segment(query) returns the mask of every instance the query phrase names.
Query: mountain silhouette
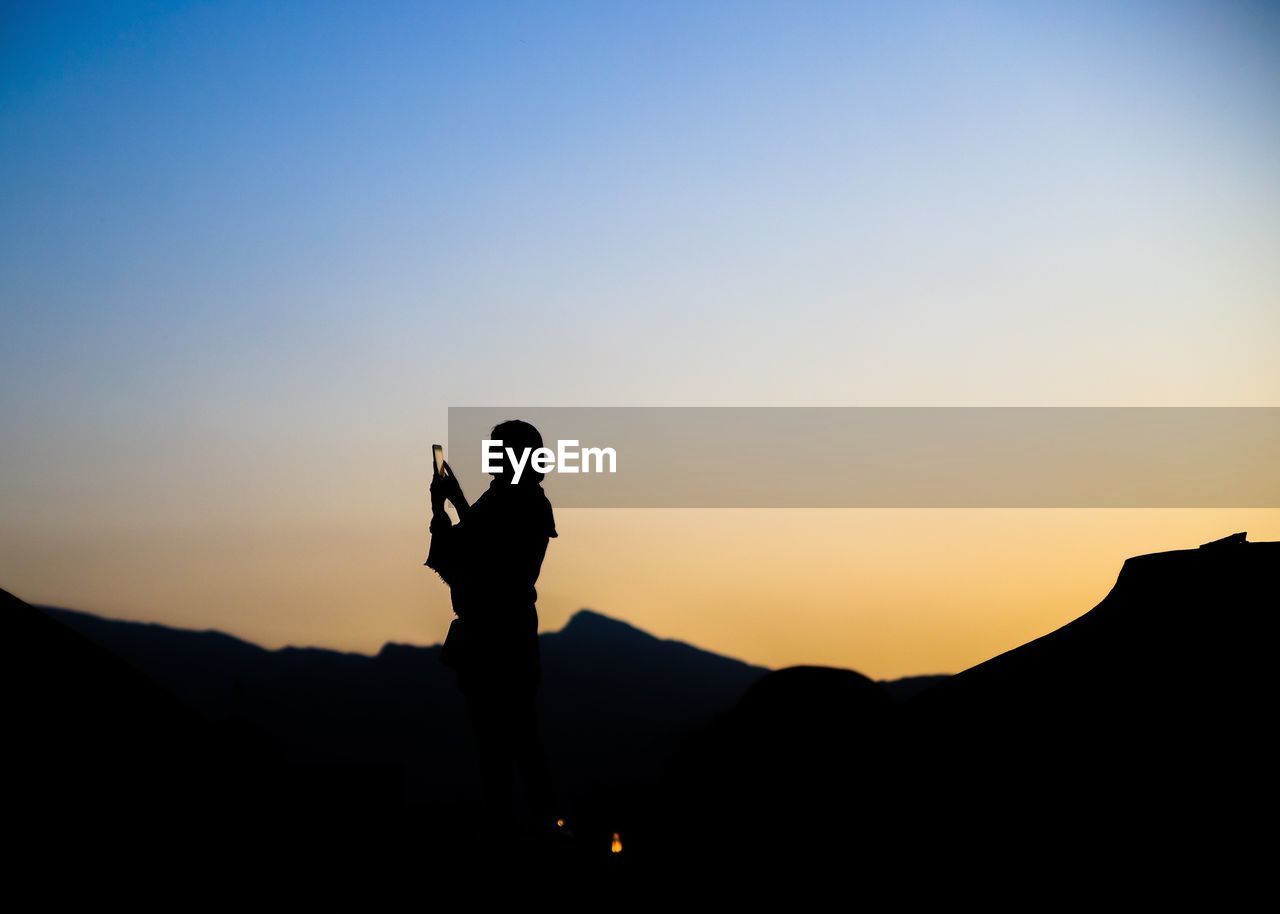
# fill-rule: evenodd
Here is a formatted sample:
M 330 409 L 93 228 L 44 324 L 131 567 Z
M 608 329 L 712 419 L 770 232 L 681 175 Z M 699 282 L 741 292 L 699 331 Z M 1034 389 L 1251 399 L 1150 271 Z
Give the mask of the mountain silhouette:
M 222 633 L 115 620 L 61 608 L 33 608 L 6 593 L 3 608 L 12 743 L 32 753 L 16 771 L 27 802 L 14 821 L 34 834 L 67 821 L 99 823 L 90 856 L 121 854 L 220 853 L 231 847 L 268 854 L 283 866 L 314 867 L 322 858 L 349 867 L 353 856 L 378 867 L 456 852 L 473 838 L 467 818 L 475 792 L 471 738 L 451 672 L 439 660 L 439 648 L 388 644 L 375 656 L 307 648 L 265 649 Z M 562 630 L 542 635 L 547 732 L 578 832 L 602 849 L 637 784 L 650 781 L 679 738 L 734 702 L 766 670 L 673 641 L 663 640 L 597 613 L 582 610 Z
M 1249 543 L 1241 533 L 1202 547 L 1135 557 L 1125 562 L 1114 587 L 1097 607 L 1060 629 L 921 691 L 897 707 L 888 707 L 869 682 L 847 672 L 807 668 L 774 672 L 758 681 L 736 707 L 690 738 L 667 768 L 648 837 L 657 864 L 708 868 L 840 866 L 866 889 L 935 893 L 950 885 L 1001 893 L 1028 884 L 1095 888 L 1109 880 L 1223 895 L 1241 864 L 1260 857 L 1244 826 L 1269 782 L 1261 770 L 1260 725 L 1270 707 L 1264 632 L 1280 569 L 1280 543 Z M 677 819 L 683 824 L 673 840 L 657 823 Z
M 1160 880 L 1181 872 L 1187 890 L 1204 879 L 1217 900 L 1229 889 L 1229 877 L 1258 852 L 1245 837 L 1247 811 L 1258 803 L 1263 783 L 1259 726 L 1270 712 L 1268 606 L 1274 606 L 1280 568 L 1280 542 L 1249 543 L 1242 533 L 1197 548 L 1139 556 L 1125 561 L 1114 587 L 1094 609 L 1059 629 L 936 685 L 908 703 L 905 724 L 912 763 L 950 753 L 954 760 L 944 768 L 914 766 L 916 804 L 947 820 L 985 821 L 984 842 L 1030 872 L 1044 866 L 1047 855 L 1072 852 L 1083 834 L 1100 867 L 1121 867 L 1130 880 Z
M 270 748 L 248 731 L 206 719 L 120 657 L 39 610 L 0 589 L 0 704 L 5 740 L 6 823 L 11 840 L 11 872 L 50 886 L 66 880 L 66 866 L 74 864 L 79 878 L 90 878 L 94 861 L 105 870 L 139 857 L 153 867 L 171 867 L 175 875 L 190 846 L 172 838 L 211 830 L 227 832 L 238 809 L 281 807 L 289 800 L 288 782 L 280 773 Z
M 1262 741 L 1270 708 L 1268 623 L 1280 562 L 1280 543 L 1250 543 L 1240 534 L 1202 547 L 1129 558 L 1107 597 L 1078 620 L 957 675 L 877 683 L 850 670 L 804 666 L 770 671 L 652 635 L 585 609 L 559 631 L 543 634 L 545 736 L 575 810 L 580 863 L 608 864 L 608 834 L 625 833 L 628 871 L 726 873 L 819 870 L 854 880 L 860 892 L 938 899 L 960 887 L 991 894 L 1054 884 L 1062 893 L 1176 886 L 1182 897 L 1226 898 L 1232 872 L 1264 865 L 1249 827 L 1267 794 Z M 223 634 L 112 620 L 64 609 L 35 609 L 2 592 L 6 710 L 18 831 L 51 840 L 56 823 L 75 822 L 101 855 L 182 852 L 185 860 L 234 848 L 308 871 L 361 859 L 407 870 L 458 848 L 473 785 L 466 720 L 438 648 L 388 644 L 375 656 L 314 649 L 267 650 Z M 495 859 L 520 850 L 496 839 Z
M 351 772 L 363 793 L 380 784 L 378 794 L 352 797 L 359 802 L 439 802 L 442 784 L 459 794 L 474 788 L 470 735 L 451 671 L 439 662 L 439 648 L 387 643 L 375 657 L 306 647 L 268 650 L 219 632 L 197 632 L 153 624 L 118 621 L 66 609 L 45 607 L 45 614 L 126 662 L 208 720 L 236 722 L 268 736 L 292 764 L 318 778 L 329 778 L 325 791 L 345 795 L 356 787 L 335 782 Z M 734 702 L 766 670 L 673 641 L 666 641 L 598 613 L 582 610 L 562 630 L 541 635 L 545 674 L 541 697 L 546 740 L 571 798 L 579 799 L 600 787 L 649 777 L 682 736 Z
M 41 801 L 56 804 L 108 799 L 92 783 L 78 760 L 95 758 L 95 777 L 106 777 L 125 790 L 138 784 L 167 781 L 170 771 L 189 754 L 200 735 L 201 721 L 188 708 L 127 663 L 5 591 L 0 591 L 0 637 L 6 729 L 14 740 L 6 760 L 13 783 L 31 783 L 47 778 L 60 780 L 63 788 L 46 794 Z
M 220 632 L 185 630 L 158 624 L 121 621 L 54 606 L 34 609 L 10 597 L 27 614 L 114 664 L 189 718 L 212 740 L 236 736 L 243 793 L 282 800 L 301 821 L 317 812 L 341 819 L 375 810 L 430 810 L 443 821 L 459 822 L 476 793 L 471 738 L 451 671 L 439 661 L 440 648 L 388 643 L 374 656 L 311 648 L 266 649 Z M 769 671 L 679 642 L 659 639 L 629 624 L 582 609 L 561 630 L 541 635 L 545 674 L 540 695 L 545 738 L 570 809 L 582 829 L 606 833 L 634 820 L 660 770 L 684 738 L 732 705 Z M 940 676 L 883 683 L 885 695 L 898 699 Z M 69 693 L 88 688 L 81 679 L 69 678 Z M 200 765 L 210 781 L 221 776 Z

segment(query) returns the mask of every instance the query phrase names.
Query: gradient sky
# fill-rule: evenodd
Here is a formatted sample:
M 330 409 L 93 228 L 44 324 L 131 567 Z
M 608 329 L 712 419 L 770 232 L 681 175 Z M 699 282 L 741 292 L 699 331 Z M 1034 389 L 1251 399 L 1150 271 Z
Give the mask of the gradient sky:
M 436 642 L 450 617 L 444 586 L 424 567 L 430 443 L 443 438 L 448 405 L 1280 405 L 1280 17 L 1269 3 L 1038 3 L 114 4 L 4 3 L 0 22 L 0 585 L 26 599 L 187 626 L 217 627 L 271 646 L 294 642 L 374 651 L 384 641 Z M 556 628 L 581 605 L 760 663 L 833 662 L 880 676 L 959 668 L 1064 622 L 1098 601 L 1128 554 L 1188 546 L 1237 530 L 1280 540 L 1280 511 L 1035 511 L 623 512 L 562 511 L 541 588 L 543 628 Z

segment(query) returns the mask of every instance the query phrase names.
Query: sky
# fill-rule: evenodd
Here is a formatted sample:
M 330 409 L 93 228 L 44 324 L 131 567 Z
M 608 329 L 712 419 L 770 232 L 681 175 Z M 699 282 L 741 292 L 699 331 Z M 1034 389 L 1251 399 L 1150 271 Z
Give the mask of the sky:
M 303 644 L 373 652 L 385 641 L 436 643 L 450 619 L 446 588 L 424 567 L 431 443 L 444 439 L 448 406 L 815 405 L 1280 405 L 1280 15 L 1267 3 L 154 3 L 48 4 L 0 6 L 0 586 L 27 600 L 235 634 L 266 645 Z M 1124 558 L 1249 530 L 1253 539 L 1280 539 L 1280 511 L 610 511 L 562 510 L 539 590 L 544 630 L 586 606 L 652 631 L 765 664 L 830 663 L 881 676 L 958 670 L 1072 619 L 1106 594 Z

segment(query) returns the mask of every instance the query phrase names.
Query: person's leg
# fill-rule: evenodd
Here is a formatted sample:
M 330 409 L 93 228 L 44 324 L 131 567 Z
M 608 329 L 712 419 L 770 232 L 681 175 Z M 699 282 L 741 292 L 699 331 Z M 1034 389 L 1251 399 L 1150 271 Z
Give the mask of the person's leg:
M 536 826 L 546 826 L 557 813 L 557 798 L 548 760 L 538 727 L 536 693 L 532 688 L 517 694 L 514 708 L 515 716 L 514 724 L 515 760 L 522 779 L 528 805 Z
M 483 830 L 506 829 L 512 823 L 513 809 L 513 783 L 512 748 L 505 710 L 497 696 L 487 689 L 473 687 L 462 689 L 472 727 L 483 806 Z

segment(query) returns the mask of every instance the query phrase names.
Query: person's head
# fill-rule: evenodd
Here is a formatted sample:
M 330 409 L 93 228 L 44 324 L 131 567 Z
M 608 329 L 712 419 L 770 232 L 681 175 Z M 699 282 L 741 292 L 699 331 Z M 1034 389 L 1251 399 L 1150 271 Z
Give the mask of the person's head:
M 501 422 L 492 429 L 490 439 L 502 441 L 501 470 L 492 474 L 497 479 L 510 480 L 514 473 L 507 450 L 510 449 L 520 456 L 528 449 L 529 454 L 543 446 L 543 440 L 538 430 L 531 424 L 522 420 L 512 419 Z M 520 480 L 520 485 L 540 483 L 544 478 L 544 474 L 535 472 L 530 463 L 525 465 Z

